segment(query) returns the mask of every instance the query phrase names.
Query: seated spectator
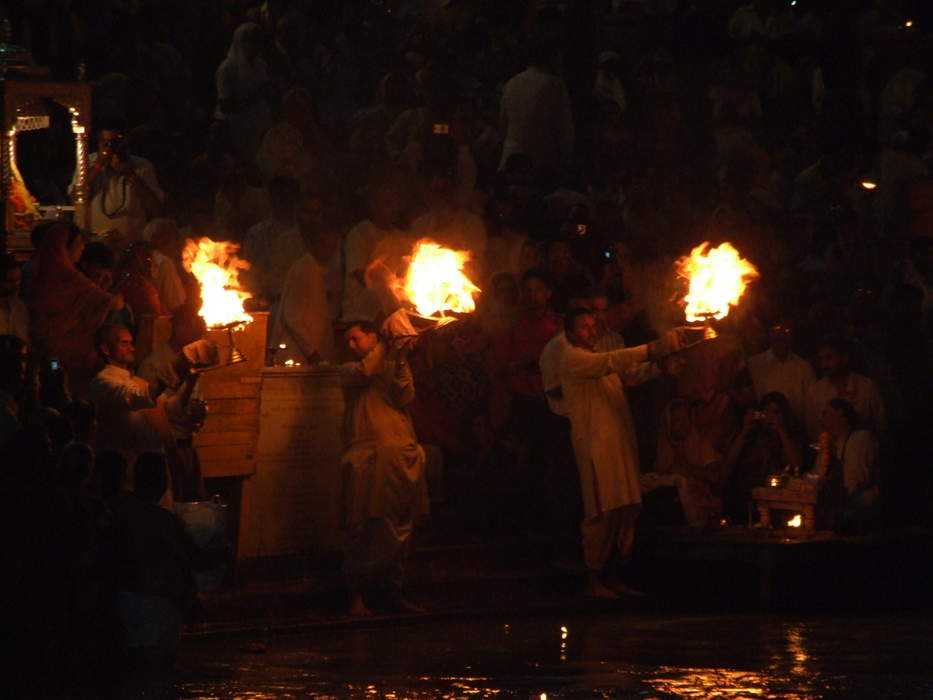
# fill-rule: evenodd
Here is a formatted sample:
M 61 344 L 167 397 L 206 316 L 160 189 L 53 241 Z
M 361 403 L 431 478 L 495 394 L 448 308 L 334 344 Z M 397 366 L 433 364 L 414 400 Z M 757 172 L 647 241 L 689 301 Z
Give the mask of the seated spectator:
M 811 386 L 815 381 L 813 370 L 808 362 L 792 351 L 793 341 L 793 330 L 789 321 L 783 319 L 773 324 L 769 331 L 769 349 L 748 359 L 748 365 L 757 400 L 760 401 L 767 393 L 778 392 L 785 395 L 798 423 L 803 419 L 807 394 Z
M 722 511 L 722 495 L 724 484 L 721 458 L 710 442 L 699 434 L 692 422 L 689 403 L 682 399 L 675 399 L 665 409 L 659 434 L 654 470 L 641 475 L 641 492 L 646 493 L 662 486 L 675 486 L 687 522 L 694 527 L 701 527 L 713 522 Z
M 793 422 L 793 416 L 786 398 L 780 393 L 774 392 L 764 396 L 756 409 L 747 409 L 742 426 L 729 447 L 724 460 L 725 470 L 731 475 L 726 496 L 726 510 L 732 522 L 747 522 L 751 490 L 765 484 L 769 475 L 782 473 L 789 468 L 802 468 L 804 440 Z
M 830 401 L 823 414 L 822 424 L 829 436 L 829 458 L 821 489 L 821 502 L 827 510 L 825 514 L 838 529 L 862 529 L 868 525 L 878 500 L 879 490 L 878 485 L 877 460 L 879 447 L 877 439 L 872 431 L 859 428 L 859 418 L 852 405 L 843 399 L 835 398 Z
M 149 222 L 143 232 L 143 239 L 152 245 L 152 281 L 167 312 L 172 313 L 186 301 L 187 295 L 179 270 L 184 241 L 174 220 L 165 218 L 156 218 Z
M 118 588 L 118 610 L 123 624 L 131 669 L 140 674 L 151 674 L 168 670 L 172 665 L 179 638 L 179 628 L 183 615 L 193 601 L 195 590 L 191 569 L 194 556 L 194 546 L 173 514 L 157 505 L 168 488 L 165 458 L 161 454 L 145 452 L 139 456 L 134 469 L 133 492 L 124 498 L 115 512 L 116 530 L 119 535 L 117 554 Z
M 123 306 L 122 296 L 107 293 L 78 270 L 75 265 L 82 255 L 84 245 L 79 229 L 68 224 L 62 223 L 52 226 L 46 231 L 35 257 L 35 265 L 27 301 L 31 317 L 32 351 L 39 363 L 57 360 L 66 374 L 69 387 L 74 398 L 82 398 L 98 366 L 99 358 L 93 341 L 94 333 L 105 321 L 111 312 Z
M 29 338 L 29 317 L 27 309 L 23 301 L 19 298 L 21 277 L 22 275 L 20 267 L 12 257 L 7 255 L 0 255 L 0 335 L 15 335 L 27 343 Z
M 851 370 L 850 365 L 851 353 L 849 343 L 841 336 L 827 336 L 822 341 L 819 348 L 819 361 L 822 378 L 811 386 L 807 396 L 805 420 L 808 434 L 812 440 L 818 437 L 823 413 L 831 400 L 835 398 L 843 398 L 851 404 L 862 424 L 879 434 L 883 434 L 886 427 L 885 409 L 878 387 L 872 379 Z

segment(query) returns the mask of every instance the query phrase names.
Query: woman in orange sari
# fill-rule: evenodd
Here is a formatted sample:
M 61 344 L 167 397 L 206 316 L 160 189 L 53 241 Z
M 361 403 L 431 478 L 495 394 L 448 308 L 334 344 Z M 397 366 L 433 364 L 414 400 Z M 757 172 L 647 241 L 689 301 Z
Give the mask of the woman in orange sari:
M 37 248 L 27 302 L 31 318 L 32 355 L 44 364 L 56 359 L 66 374 L 73 399 L 83 398 L 90 380 L 97 370 L 100 361 L 93 343 L 94 331 L 105 322 L 109 311 L 122 307 L 122 296 L 109 294 L 97 286 L 74 266 L 84 248 L 83 236 L 77 226 L 64 222 L 57 222 L 46 227 Z

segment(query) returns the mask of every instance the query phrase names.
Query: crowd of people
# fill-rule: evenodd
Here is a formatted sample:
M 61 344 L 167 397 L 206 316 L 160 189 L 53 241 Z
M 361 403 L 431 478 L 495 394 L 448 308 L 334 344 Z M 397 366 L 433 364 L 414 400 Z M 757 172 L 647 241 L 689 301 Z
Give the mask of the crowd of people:
M 924 426 L 933 384 L 933 61 L 929 7 L 909 0 L 721 0 L 455 1 L 223 0 L 191 2 L 80 3 L 51 18 L 28 3 L 6 7 L 15 42 L 27 44 L 55 78 L 72 79 L 79 69 L 94 85 L 94 133 L 89 175 L 89 231 L 59 220 L 35 226 L 32 257 L 0 260 L 0 438 L 11 513 L 21 525 L 36 508 L 47 512 L 50 524 L 24 534 L 14 559 L 18 585 L 35 592 L 18 614 L 41 631 L 43 663 L 54 665 L 90 626 L 105 637 L 157 598 L 177 617 L 190 602 L 190 550 L 159 502 L 203 497 L 191 436 L 204 417 L 190 368 L 212 362 L 199 317 L 198 285 L 182 261 L 185 239 L 231 240 L 251 267 L 240 275 L 256 308 L 270 309 L 270 363 L 367 361 L 379 338 L 385 295 L 419 239 L 471 254 L 465 271 L 481 290 L 476 311 L 421 339 L 392 362 L 391 392 L 355 405 L 389 416 L 405 439 L 392 458 L 407 460 L 416 444 L 432 445 L 443 455 L 446 502 L 465 530 L 489 537 L 505 532 L 552 539 L 555 559 L 588 570 L 587 593 L 603 597 L 634 593 L 624 568 L 641 518 L 698 528 L 757 524 L 751 491 L 775 475 L 817 474 L 822 488 L 818 527 L 859 534 L 893 526 L 928 524 L 931 449 Z M 711 340 L 690 343 L 682 329 L 684 288 L 674 262 L 703 241 L 732 243 L 760 272 Z M 171 315 L 173 337 L 149 359 L 133 356 L 134 333 L 145 315 Z M 113 625 L 83 623 L 105 597 L 122 595 Z M 43 189 L 49 204 L 68 204 L 68 184 Z M 418 488 L 404 522 L 424 510 Z M 94 665 L 74 662 L 71 673 L 95 674 Z M 21 168 L 34 191 L 40 179 Z

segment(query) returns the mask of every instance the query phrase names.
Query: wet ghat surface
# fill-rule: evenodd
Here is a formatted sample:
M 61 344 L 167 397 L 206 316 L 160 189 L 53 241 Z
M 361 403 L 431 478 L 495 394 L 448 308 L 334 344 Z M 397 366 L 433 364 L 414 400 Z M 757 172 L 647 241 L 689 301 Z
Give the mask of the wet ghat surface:
M 395 700 L 441 698 L 757 698 L 806 699 L 829 698 L 933 698 L 933 624 L 926 613 L 813 618 L 747 614 L 663 616 L 652 612 L 472 622 L 437 621 L 380 627 L 315 631 L 307 634 L 270 636 L 265 654 L 241 653 L 242 639 L 185 642 L 178 667 L 179 697 L 222 700 L 280 698 L 389 698 Z

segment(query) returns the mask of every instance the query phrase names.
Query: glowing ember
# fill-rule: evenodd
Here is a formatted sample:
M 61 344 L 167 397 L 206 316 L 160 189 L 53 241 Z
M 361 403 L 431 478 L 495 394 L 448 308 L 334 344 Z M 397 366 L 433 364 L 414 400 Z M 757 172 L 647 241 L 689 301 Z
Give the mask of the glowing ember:
M 474 295 L 482 291 L 463 273 L 463 268 L 470 259 L 470 253 L 465 251 L 456 251 L 443 247 L 428 239 L 422 239 L 415 244 L 410 264 L 403 285 L 404 296 L 415 306 L 417 313 L 423 316 L 433 316 L 448 311 L 463 313 L 473 312 L 475 308 Z
M 249 263 L 236 255 L 237 245 L 229 242 L 215 242 L 208 238 L 201 238 L 196 241 L 188 239 L 183 255 L 184 266 L 197 278 L 201 289 L 202 305 L 199 312 L 208 327 L 215 328 L 252 322 L 252 317 L 243 310 L 243 302 L 252 295 L 241 288 L 238 282 L 238 271 L 249 268 Z
M 793 516 L 790 520 L 787 521 L 787 526 L 793 528 L 797 528 L 801 527 L 802 523 L 802 516 L 799 514 Z
M 705 242 L 692 250 L 690 256 L 682 258 L 677 263 L 679 275 L 689 280 L 689 290 L 685 298 L 686 303 L 685 314 L 688 322 L 707 321 L 711 319 L 722 319 L 729 313 L 730 307 L 737 305 L 748 283 L 759 276 L 757 269 L 749 262 L 741 257 L 736 249 L 728 242 L 707 251 L 709 243 Z

